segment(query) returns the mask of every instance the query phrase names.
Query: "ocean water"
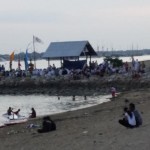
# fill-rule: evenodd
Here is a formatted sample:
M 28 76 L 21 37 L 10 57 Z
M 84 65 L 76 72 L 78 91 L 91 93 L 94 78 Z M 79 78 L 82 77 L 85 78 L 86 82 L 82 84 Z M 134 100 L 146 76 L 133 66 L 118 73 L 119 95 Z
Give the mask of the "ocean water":
M 7 121 L 8 120 L 1 115 L 5 114 L 7 111 L 8 107 L 12 107 L 14 111 L 20 108 L 21 109 L 20 114 L 21 115 L 28 117 L 31 112 L 31 108 L 34 107 L 37 113 L 37 116 L 41 116 L 51 114 L 55 114 L 64 112 L 69 111 L 71 111 L 84 108 L 89 107 L 100 104 L 106 102 L 110 101 L 110 99 L 111 95 L 93 96 L 88 96 L 86 101 L 85 99 L 84 101 L 84 97 L 78 96 L 75 97 L 75 101 L 73 101 L 71 96 L 60 96 L 60 100 L 59 101 L 57 96 L 39 95 L 18 96 L 7 95 L 3 96 L 1 94 L 0 99 L 0 104 L 1 102 L 0 109 L 0 125 L 3 125 L 5 121 Z
M 36 63 L 36 68 L 39 69 L 43 69 L 48 67 L 48 61 L 46 60 L 37 60 Z M 134 56 L 135 60 L 138 59 L 140 61 L 150 60 L 150 55 L 144 55 L 142 56 Z M 54 60 L 50 61 L 50 63 L 52 66 L 54 63 L 56 67 L 60 67 L 61 65 L 60 61 L 58 60 Z M 104 57 L 99 57 L 101 58 L 93 58 L 90 60 L 95 61 L 97 60 L 98 64 L 102 63 L 103 61 Z M 9 61 L 3 61 L 5 62 L 0 62 L 1 66 L 3 64 L 5 66 L 6 70 L 9 70 Z M 124 61 L 122 62 L 131 62 L 131 57 L 118 57 Z M 17 69 L 18 66 L 18 62 L 17 61 L 13 61 L 12 63 L 12 67 L 13 69 Z M 25 70 L 25 65 L 23 61 L 21 61 L 21 69 L 24 70 Z M 83 59 L 82 57 L 81 61 Z M 32 63 L 34 63 L 33 61 Z M 88 60 L 89 62 L 89 59 Z

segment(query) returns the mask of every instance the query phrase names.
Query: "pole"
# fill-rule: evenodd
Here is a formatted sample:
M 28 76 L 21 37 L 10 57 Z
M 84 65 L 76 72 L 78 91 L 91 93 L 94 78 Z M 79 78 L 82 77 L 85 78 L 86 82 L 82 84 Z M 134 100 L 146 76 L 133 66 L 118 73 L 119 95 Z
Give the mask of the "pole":
M 90 66 L 89 64 L 90 68 L 90 73 L 91 71 L 91 53 L 90 56 Z
M 50 67 L 50 58 L 48 58 L 48 67 Z
M 34 67 L 36 70 L 36 61 L 35 52 L 35 48 L 34 39 L 34 35 L 33 37 L 33 44 L 34 56 Z

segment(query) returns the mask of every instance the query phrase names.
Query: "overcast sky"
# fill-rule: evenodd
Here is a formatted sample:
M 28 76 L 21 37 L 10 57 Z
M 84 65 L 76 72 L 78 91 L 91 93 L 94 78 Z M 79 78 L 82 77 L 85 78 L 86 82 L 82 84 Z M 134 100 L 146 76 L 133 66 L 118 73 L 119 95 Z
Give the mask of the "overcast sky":
M 142 48 L 150 48 L 150 0 L 0 0 L 0 55 L 5 53 L 10 54 L 14 49 L 16 53 L 20 52 L 25 52 L 27 46 L 32 40 L 33 35 L 38 36 L 45 44 L 40 44 L 36 43 L 36 52 L 44 52 L 50 43 L 50 42 L 61 41 L 71 41 L 88 40 L 96 50 L 98 45 L 100 50 L 102 46 L 109 49 L 128 49 L 135 48 L 141 49 Z M 29 52 L 33 52 L 32 46 L 29 46 Z

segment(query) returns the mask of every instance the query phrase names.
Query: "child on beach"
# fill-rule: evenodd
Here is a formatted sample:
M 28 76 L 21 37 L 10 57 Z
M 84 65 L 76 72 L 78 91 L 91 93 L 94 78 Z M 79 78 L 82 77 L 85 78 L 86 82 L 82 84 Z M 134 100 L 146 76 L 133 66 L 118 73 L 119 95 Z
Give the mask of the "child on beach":
M 116 94 L 116 88 L 115 87 L 111 87 L 111 90 L 112 98 L 115 98 Z

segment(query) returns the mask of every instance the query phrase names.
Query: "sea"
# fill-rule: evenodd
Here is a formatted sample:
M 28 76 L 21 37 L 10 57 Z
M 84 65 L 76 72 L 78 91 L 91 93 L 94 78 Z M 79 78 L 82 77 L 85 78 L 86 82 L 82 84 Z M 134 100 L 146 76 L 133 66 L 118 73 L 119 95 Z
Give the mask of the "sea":
M 72 97 L 60 97 L 59 101 L 57 96 L 39 95 L 27 95 L 29 96 L 21 95 L 16 96 L 12 95 L 0 95 L 0 125 L 5 124 L 3 123 L 7 120 L 2 115 L 7 112 L 8 107 L 13 107 L 15 111 L 16 110 L 20 108 L 21 110 L 20 114 L 24 116 L 28 117 L 32 107 L 34 107 L 37 113 L 37 116 L 41 116 L 49 114 L 53 114 L 60 113 L 68 111 L 71 111 L 84 108 L 94 106 L 92 105 L 97 105 L 106 102 L 108 102 L 111 95 L 103 95 L 87 97 L 87 100 L 84 100 L 84 97 L 77 96 L 75 101 L 72 100 Z M 36 63 L 36 68 L 39 69 L 43 69 L 48 67 L 48 62 L 45 60 L 37 60 Z M 143 61 L 150 60 L 150 55 L 147 55 L 143 56 L 134 56 L 134 58 L 140 60 L 138 61 Z M 60 67 L 61 63 L 57 60 L 49 61 L 51 65 L 55 64 L 56 67 Z M 9 61 L 3 61 L 5 62 L 0 62 L 1 65 L 4 65 L 6 70 L 9 70 Z M 92 58 L 92 61 L 97 61 L 99 65 L 101 62 L 102 64 L 104 57 L 99 57 L 101 58 Z M 123 60 L 123 62 L 131 62 L 131 57 L 121 57 L 119 58 Z M 13 60 L 12 68 L 16 69 L 18 66 L 18 62 L 14 61 Z M 21 69 L 24 70 L 24 62 L 21 62 Z
M 64 112 L 77 110 L 80 109 L 89 107 L 100 104 L 106 102 L 110 101 L 110 99 L 111 95 L 107 95 L 91 96 L 87 96 L 86 100 L 85 101 L 84 97 L 78 96 L 75 97 L 75 101 L 71 96 L 60 96 L 60 98 L 59 100 L 57 96 L 41 95 L 26 95 L 28 96 L 22 95 L 15 96 L 13 95 L 0 95 L 0 104 L 1 102 L 0 109 L 0 125 L 2 125 L 9 120 L 2 116 L 6 113 L 8 108 L 11 107 L 12 107 L 14 111 L 16 111 L 21 108 L 20 115 L 24 116 L 28 118 L 30 113 L 31 113 L 31 109 L 33 106 L 36 111 L 37 115 L 38 116 L 42 116 L 47 115 L 56 114 Z

